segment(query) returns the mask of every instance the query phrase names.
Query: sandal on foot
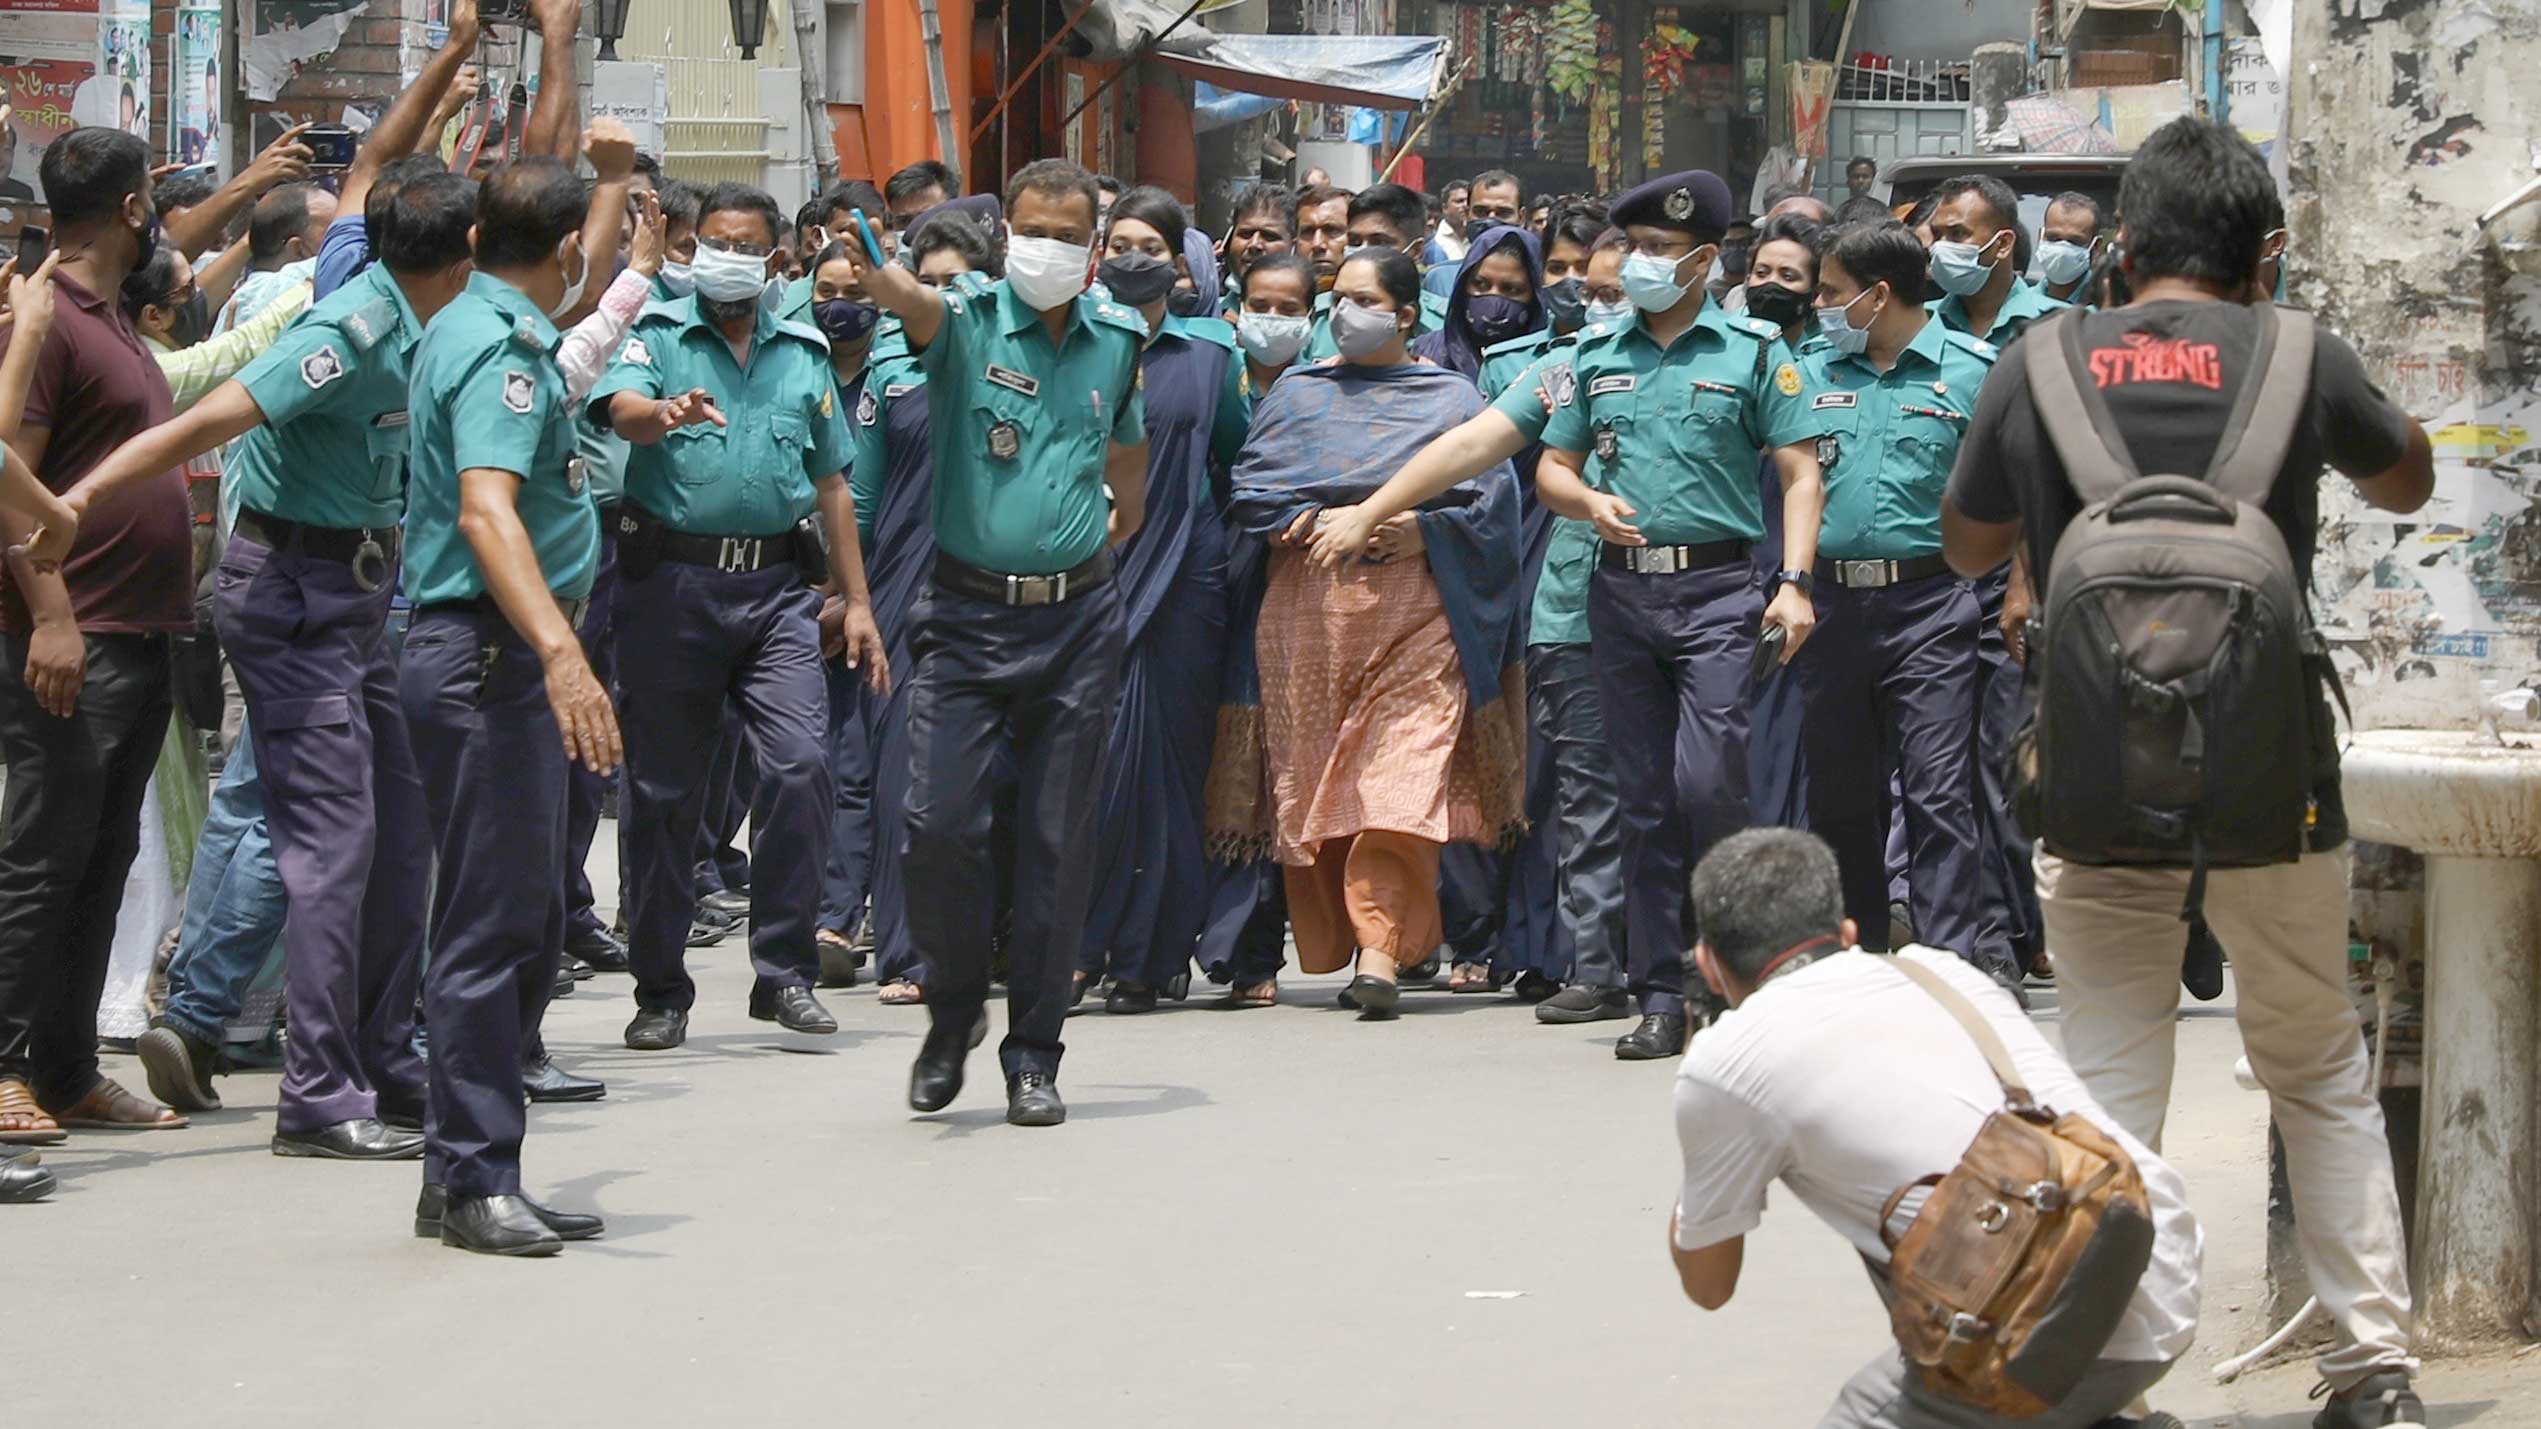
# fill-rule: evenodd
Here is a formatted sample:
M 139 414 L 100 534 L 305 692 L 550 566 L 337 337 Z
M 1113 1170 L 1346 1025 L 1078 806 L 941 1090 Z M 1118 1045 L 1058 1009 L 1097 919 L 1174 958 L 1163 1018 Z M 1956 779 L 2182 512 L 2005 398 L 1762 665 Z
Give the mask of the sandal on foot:
M 67 1133 L 36 1103 L 25 1081 L 0 1079 L 0 1123 L 17 1122 L 16 1128 L 0 1124 L 0 1144 L 41 1146 L 57 1144 L 67 1139 Z
M 1233 1009 L 1268 1007 L 1277 1005 L 1278 985 L 1275 978 L 1260 981 L 1234 984 L 1222 998 L 1221 1005 Z
M 918 983 L 902 979 L 885 983 L 879 991 L 879 1001 L 886 1005 L 918 1005 L 924 1002 L 923 990 Z
M 103 1079 L 80 1100 L 53 1117 L 64 1127 L 78 1129 L 141 1131 L 182 1129 L 190 1124 L 187 1118 L 171 1109 L 130 1092 L 111 1079 Z
M 1447 986 L 1452 994 L 1481 993 L 1493 991 L 1494 985 L 1488 965 L 1477 962 L 1458 962 L 1452 965 Z

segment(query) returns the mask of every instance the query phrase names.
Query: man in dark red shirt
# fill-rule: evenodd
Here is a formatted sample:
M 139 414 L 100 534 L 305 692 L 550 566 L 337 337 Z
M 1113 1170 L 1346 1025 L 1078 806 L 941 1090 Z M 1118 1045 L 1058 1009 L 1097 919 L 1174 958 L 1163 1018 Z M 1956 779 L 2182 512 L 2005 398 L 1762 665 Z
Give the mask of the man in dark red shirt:
M 174 469 L 89 511 L 61 568 L 46 573 L 13 556 L 0 595 L 0 755 L 7 763 L 6 801 L 0 804 L 0 1138 L 66 1127 L 165 1128 L 185 1120 L 102 1077 L 96 1055 L 96 1014 L 126 876 L 140 844 L 140 807 L 170 720 L 169 637 L 193 627 L 190 520 L 183 472 Z M 15 430 L 0 433 L 54 492 L 64 491 L 123 442 L 171 416 L 170 390 L 156 362 L 115 301 L 125 277 L 147 259 L 159 238 L 145 141 L 112 128 L 80 127 L 48 147 L 38 169 L 61 252 L 55 315 Z M 28 1091 L 47 1117 L 29 1114 Z

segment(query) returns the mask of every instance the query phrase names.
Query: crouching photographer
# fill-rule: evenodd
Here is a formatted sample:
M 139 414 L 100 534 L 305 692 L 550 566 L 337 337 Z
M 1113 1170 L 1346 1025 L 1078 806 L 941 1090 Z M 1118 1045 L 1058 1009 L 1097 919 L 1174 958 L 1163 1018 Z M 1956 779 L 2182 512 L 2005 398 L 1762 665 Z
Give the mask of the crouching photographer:
M 2124 1417 L 2185 1352 L 2194 1335 L 2202 1239 L 2177 1172 L 2105 1114 L 2005 991 L 1952 955 L 1910 946 L 1893 958 L 1858 951 L 1831 849 L 1806 832 L 1757 828 L 1716 845 L 1691 877 L 1700 974 L 1734 1009 L 1694 1039 L 1676 1079 L 1676 1117 L 1685 1170 L 1669 1244 L 1686 1296 L 1708 1310 L 1726 1305 L 1738 1287 L 1745 1235 L 1759 1224 L 1775 1179 L 1860 1252 L 1888 1309 L 1897 1343 L 1844 1384 L 1820 1429 L 2097 1429 L 2177 1423 Z

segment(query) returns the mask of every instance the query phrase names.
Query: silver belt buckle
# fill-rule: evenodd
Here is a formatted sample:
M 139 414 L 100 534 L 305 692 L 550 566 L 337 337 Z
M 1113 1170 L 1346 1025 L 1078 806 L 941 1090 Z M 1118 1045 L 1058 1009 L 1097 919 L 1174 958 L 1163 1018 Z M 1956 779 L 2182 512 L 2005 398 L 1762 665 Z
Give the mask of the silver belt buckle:
M 717 563 L 717 568 L 726 573 L 746 573 L 758 563 L 760 542 L 757 538 L 720 538 Z
M 1024 576 L 1009 574 L 1006 578 L 1006 603 L 1010 606 L 1037 606 L 1051 604 L 1053 600 L 1052 578 L 1040 576 Z
M 1673 546 L 1644 548 L 1641 553 L 1640 572 L 1646 574 L 1676 574 L 1681 569 L 1679 548 Z
M 1882 560 L 1839 561 L 1840 583 L 1849 588 L 1884 588 L 1892 583 L 1892 563 Z

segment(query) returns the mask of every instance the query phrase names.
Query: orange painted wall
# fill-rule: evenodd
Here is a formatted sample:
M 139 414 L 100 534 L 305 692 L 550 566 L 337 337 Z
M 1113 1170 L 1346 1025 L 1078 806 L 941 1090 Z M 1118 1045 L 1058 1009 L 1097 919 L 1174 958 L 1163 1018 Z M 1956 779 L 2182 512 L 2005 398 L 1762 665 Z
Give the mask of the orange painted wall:
M 933 116 L 922 18 L 916 0 L 870 0 L 865 9 L 865 104 L 829 106 L 842 178 L 863 178 L 878 184 L 892 172 L 921 158 L 948 159 L 960 168 L 968 156 L 943 154 Z M 966 135 L 972 103 L 972 62 L 973 0 L 937 0 L 945 69 L 957 145 Z

